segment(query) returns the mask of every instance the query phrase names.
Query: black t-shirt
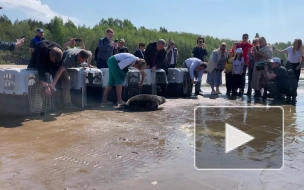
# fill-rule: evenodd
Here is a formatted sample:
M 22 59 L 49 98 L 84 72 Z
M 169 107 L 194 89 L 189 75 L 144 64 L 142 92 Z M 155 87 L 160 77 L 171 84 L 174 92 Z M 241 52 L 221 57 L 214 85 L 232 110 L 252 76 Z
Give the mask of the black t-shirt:
M 276 84 L 278 88 L 282 88 L 287 89 L 291 88 L 291 86 L 288 74 L 286 68 L 282 66 L 279 67 L 273 71 L 276 76 L 275 79 Z

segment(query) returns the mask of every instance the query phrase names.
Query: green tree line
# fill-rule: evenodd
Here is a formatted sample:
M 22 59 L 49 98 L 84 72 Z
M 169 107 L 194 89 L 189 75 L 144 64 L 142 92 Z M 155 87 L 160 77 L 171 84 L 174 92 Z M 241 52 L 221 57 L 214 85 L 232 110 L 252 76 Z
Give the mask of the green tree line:
M 161 38 L 166 40 L 173 39 L 179 51 L 180 57 L 177 64 L 181 65 L 185 59 L 192 57 L 192 50 L 196 43 L 197 38 L 203 36 L 205 40 L 206 48 L 209 54 L 215 49 L 218 48 L 221 42 L 226 42 L 228 48 L 232 47 L 232 44 L 237 40 L 215 38 L 215 37 L 182 32 L 170 32 L 165 27 L 161 27 L 158 29 L 148 29 L 143 26 L 137 28 L 128 19 L 122 20 L 111 18 L 103 19 L 92 28 L 85 26 L 77 26 L 70 20 L 64 23 L 60 17 L 54 17 L 49 23 L 45 23 L 35 20 L 30 19 L 11 21 L 7 16 L 3 15 L 0 18 L 0 40 L 7 41 L 14 41 L 24 35 L 26 39 L 25 43 L 23 47 L 12 52 L 8 52 L 0 51 L 0 64 L 9 64 L 13 63 L 20 64 L 24 63 L 30 59 L 29 49 L 30 40 L 35 36 L 36 28 L 42 28 L 46 39 L 54 41 L 62 45 L 72 38 L 82 38 L 85 44 L 87 50 L 91 50 L 94 55 L 98 43 L 98 39 L 105 37 L 105 30 L 111 27 L 114 31 L 114 39 L 124 38 L 126 42 L 126 47 L 128 47 L 130 53 L 134 53 L 138 47 L 138 43 L 142 42 L 146 44 Z M 275 44 L 278 49 L 284 49 L 291 45 L 291 41 L 286 43 L 277 43 Z M 274 55 L 286 60 L 286 55 L 279 55 L 275 53 Z M 92 62 L 94 65 L 95 61 Z

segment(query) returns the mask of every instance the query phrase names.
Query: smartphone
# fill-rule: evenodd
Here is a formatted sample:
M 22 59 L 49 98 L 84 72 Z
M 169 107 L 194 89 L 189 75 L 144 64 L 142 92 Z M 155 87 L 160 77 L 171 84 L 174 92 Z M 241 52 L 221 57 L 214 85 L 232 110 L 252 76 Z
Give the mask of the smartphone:
M 257 46 L 256 45 L 256 50 L 259 51 L 259 47 Z
M 73 40 L 75 40 L 75 42 L 81 42 L 82 40 L 77 38 Z

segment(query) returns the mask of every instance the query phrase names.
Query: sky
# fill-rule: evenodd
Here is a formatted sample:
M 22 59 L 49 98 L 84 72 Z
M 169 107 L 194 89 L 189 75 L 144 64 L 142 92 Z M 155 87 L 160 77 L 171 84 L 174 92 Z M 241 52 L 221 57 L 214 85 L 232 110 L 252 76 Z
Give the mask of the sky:
M 253 0 L 249 1 L 239 0 L 234 0 L 230 1 L 226 0 L 163 0 L 111 0 L 107 1 L 103 0 L 0 0 L 0 7 L 3 7 L 0 14 L 4 14 L 13 21 L 17 19 L 21 20 L 31 18 L 45 22 L 49 22 L 54 16 L 61 16 L 65 22 L 68 18 L 78 25 L 84 25 L 92 27 L 96 24 L 103 18 L 107 18 L 128 19 L 137 27 L 143 26 L 150 29 L 158 29 L 164 27 L 170 31 L 186 32 L 198 34 L 203 36 L 208 35 L 219 38 L 240 40 L 243 33 L 248 33 L 251 40 L 257 33 L 266 38 L 268 43 L 283 42 L 293 41 L 296 37 L 302 39 L 304 34 L 303 15 L 304 0 L 294 0 L 290 1 L 282 0 Z

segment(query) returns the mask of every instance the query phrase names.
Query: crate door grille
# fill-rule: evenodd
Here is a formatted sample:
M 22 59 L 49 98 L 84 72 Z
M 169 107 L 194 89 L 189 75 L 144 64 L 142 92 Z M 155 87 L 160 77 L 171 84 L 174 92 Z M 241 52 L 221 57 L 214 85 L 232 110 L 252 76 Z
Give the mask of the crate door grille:
M 45 94 L 45 89 L 42 85 L 39 79 L 39 76 L 37 75 L 29 75 L 28 82 L 28 95 L 30 110 L 30 112 L 35 113 L 44 112 L 50 109 L 51 107 L 51 97 L 47 97 Z M 48 83 L 50 83 L 50 76 L 51 75 L 47 74 Z
M 138 84 L 140 79 L 140 73 L 138 72 L 128 72 L 128 98 L 131 98 L 132 97 L 140 94 L 140 88 L 138 88 Z
M 167 77 L 165 72 L 156 72 L 156 83 L 159 83 L 164 84 L 168 83 Z

